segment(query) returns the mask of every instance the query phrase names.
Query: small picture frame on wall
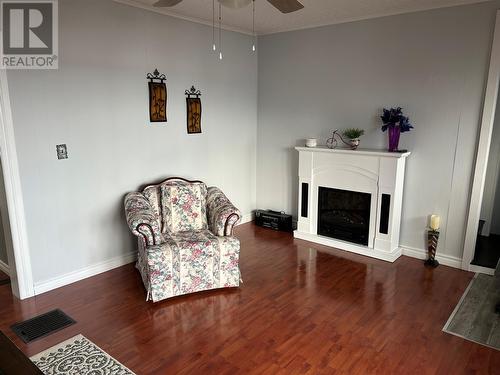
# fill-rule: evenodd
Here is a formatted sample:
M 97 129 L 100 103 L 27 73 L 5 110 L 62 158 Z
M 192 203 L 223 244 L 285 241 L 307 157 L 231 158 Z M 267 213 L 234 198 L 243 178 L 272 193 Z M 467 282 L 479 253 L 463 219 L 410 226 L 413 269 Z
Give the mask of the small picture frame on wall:
M 149 80 L 148 84 L 149 92 L 149 106 L 150 122 L 167 122 L 167 90 L 165 82 L 166 78 L 165 74 L 160 74 L 157 69 L 152 73 L 148 73 L 147 77 Z
M 187 112 L 187 134 L 197 134 L 202 133 L 201 126 L 202 107 L 200 98 L 201 94 L 200 90 L 197 90 L 193 85 L 190 90 L 185 91 L 186 98 Z

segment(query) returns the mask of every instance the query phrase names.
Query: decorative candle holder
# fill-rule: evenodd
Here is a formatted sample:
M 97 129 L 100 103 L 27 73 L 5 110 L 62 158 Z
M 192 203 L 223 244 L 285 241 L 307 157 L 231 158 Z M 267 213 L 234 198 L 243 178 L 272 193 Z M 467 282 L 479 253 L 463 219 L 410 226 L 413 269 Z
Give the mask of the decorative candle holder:
M 425 261 L 424 265 L 430 267 L 435 268 L 439 266 L 439 262 L 435 259 L 438 242 L 440 232 L 437 230 L 429 229 L 427 235 L 428 233 L 428 250 L 429 258 Z

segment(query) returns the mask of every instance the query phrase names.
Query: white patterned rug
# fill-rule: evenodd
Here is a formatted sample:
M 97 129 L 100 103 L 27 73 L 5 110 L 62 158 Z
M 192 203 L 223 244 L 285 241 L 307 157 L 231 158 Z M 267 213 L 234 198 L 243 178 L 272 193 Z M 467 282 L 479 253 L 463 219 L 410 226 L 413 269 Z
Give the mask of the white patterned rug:
M 96 345 L 82 335 L 77 335 L 30 358 L 41 371 L 46 375 L 126 375 L 135 375 L 134 373 L 106 353 Z

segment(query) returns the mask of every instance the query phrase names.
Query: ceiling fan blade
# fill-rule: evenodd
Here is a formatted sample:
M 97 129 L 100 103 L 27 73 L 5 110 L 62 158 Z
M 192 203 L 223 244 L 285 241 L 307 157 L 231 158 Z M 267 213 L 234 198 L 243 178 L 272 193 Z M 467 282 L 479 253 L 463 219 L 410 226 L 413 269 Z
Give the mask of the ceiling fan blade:
M 283 13 L 289 13 L 297 11 L 304 8 L 304 7 L 299 1 L 295 0 L 268 0 L 269 4 L 270 3 L 280 11 Z
M 176 5 L 182 1 L 183 0 L 160 0 L 153 4 L 154 7 L 171 7 Z

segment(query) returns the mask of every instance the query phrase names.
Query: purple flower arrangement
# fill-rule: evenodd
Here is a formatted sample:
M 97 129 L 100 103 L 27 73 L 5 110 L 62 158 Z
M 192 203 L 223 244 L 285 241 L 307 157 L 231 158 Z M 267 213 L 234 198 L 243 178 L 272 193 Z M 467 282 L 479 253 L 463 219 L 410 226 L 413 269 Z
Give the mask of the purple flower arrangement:
M 396 108 L 392 108 L 388 110 L 384 108 L 383 110 L 383 114 L 381 117 L 383 123 L 382 130 L 385 131 L 391 127 L 400 126 L 400 132 L 407 132 L 414 128 L 409 121 L 409 117 L 403 115 L 401 106 Z
M 410 122 L 408 117 L 403 114 L 401 106 L 396 108 L 383 109 L 383 114 L 381 117 L 383 123 L 382 130 L 383 131 L 389 130 L 389 152 L 397 152 L 399 143 L 400 133 L 410 131 L 413 127 Z

